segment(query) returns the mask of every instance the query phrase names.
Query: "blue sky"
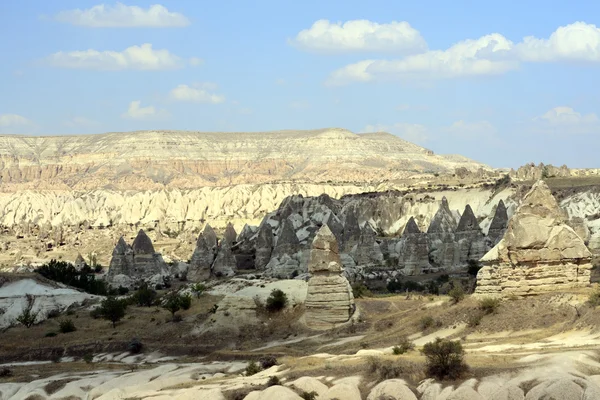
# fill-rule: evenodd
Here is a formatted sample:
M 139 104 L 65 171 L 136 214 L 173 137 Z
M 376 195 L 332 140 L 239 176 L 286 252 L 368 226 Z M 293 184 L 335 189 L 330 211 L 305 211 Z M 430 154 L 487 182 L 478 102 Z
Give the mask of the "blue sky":
M 219 1 L 137 1 L 123 2 L 22 0 L 0 2 L 0 133 L 44 135 L 159 129 L 210 131 L 254 131 L 342 127 L 357 132 L 384 130 L 440 153 L 458 153 L 497 167 L 516 167 L 530 161 L 577 167 L 599 167 L 600 122 L 600 1 L 506 1 L 502 3 L 463 1 Z

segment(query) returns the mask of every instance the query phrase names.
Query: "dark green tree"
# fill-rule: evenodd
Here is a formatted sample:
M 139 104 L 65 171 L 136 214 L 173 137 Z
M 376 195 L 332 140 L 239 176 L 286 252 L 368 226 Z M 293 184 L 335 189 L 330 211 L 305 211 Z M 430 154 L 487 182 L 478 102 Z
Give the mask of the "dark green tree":
M 127 302 L 123 300 L 120 300 L 112 296 L 110 296 L 103 300 L 100 306 L 100 314 L 102 318 L 111 321 L 114 329 L 116 327 L 116 323 L 122 319 L 126 315 Z

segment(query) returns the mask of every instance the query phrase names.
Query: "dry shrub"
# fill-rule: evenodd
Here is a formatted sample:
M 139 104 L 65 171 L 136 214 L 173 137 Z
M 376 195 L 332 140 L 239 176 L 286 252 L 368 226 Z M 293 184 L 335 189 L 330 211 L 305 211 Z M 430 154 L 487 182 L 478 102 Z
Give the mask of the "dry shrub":
M 375 381 L 380 382 L 385 380 L 403 377 L 412 377 L 421 371 L 418 365 L 407 360 L 399 359 L 392 360 L 378 357 L 369 357 L 367 364 L 367 372 Z

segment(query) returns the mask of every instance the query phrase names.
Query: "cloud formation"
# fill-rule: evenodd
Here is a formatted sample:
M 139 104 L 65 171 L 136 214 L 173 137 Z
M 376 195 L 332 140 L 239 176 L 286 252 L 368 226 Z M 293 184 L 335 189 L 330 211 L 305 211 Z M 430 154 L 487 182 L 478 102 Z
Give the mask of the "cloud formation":
M 201 84 L 195 84 L 191 86 L 183 84 L 179 85 L 170 91 L 169 96 L 170 100 L 189 102 L 207 103 L 218 104 L 225 102 L 225 96 L 212 93 L 208 90 L 215 90 L 217 86 L 211 83 L 205 83 Z
M 163 118 L 169 115 L 166 110 L 162 110 L 157 109 L 153 106 L 141 107 L 141 101 L 137 100 L 136 101 L 132 101 L 129 105 L 127 112 L 123 113 L 121 116 L 126 119 L 134 119 L 141 120 L 157 118 Z
M 330 86 L 345 85 L 354 82 L 369 82 L 387 80 L 395 80 L 406 81 L 416 79 L 445 79 L 477 76 L 500 75 L 519 68 L 522 62 L 556 62 L 565 61 L 600 62 L 600 29 L 594 25 L 581 22 L 576 22 L 572 24 L 560 27 L 546 39 L 541 39 L 530 36 L 516 44 L 499 33 L 490 34 L 474 40 L 468 39 L 457 43 L 445 50 L 431 50 L 394 60 L 380 59 L 371 59 L 359 61 L 345 66 L 332 72 L 325 83 Z
M 294 39 L 290 39 L 289 43 L 301 49 L 318 52 L 329 53 L 358 52 L 394 52 L 406 54 L 412 54 L 427 50 L 427 45 L 420 33 L 407 22 L 393 22 L 381 24 L 367 20 L 351 20 L 344 23 L 340 22 L 334 23 L 324 19 L 316 21 L 309 29 L 301 30 Z
M 384 132 L 391 133 L 403 139 L 416 144 L 424 144 L 429 140 L 427 128 L 421 124 L 403 123 L 395 123 L 397 124 L 390 125 L 380 124 L 368 125 L 363 129 L 362 133 Z
M 584 115 L 574 110 L 572 107 L 560 106 L 550 110 L 541 116 L 535 118 L 534 120 L 541 121 L 554 125 L 588 124 L 593 123 L 598 123 L 599 120 L 596 114 L 592 113 Z
M 189 19 L 182 14 L 175 12 L 171 12 L 165 7 L 159 4 L 152 5 L 147 9 L 137 6 L 128 6 L 118 2 L 113 6 L 102 4 L 83 10 L 79 9 L 63 11 L 55 15 L 55 20 L 73 25 L 94 28 L 127 28 L 150 27 L 154 28 L 177 27 L 184 27 L 190 24 Z
M 0 114 L 0 127 L 16 127 L 21 126 L 32 125 L 33 123 L 25 117 L 15 114 Z
M 153 49 L 151 43 L 146 43 L 139 46 L 131 46 L 120 52 L 116 51 L 100 51 L 92 49 L 81 51 L 64 52 L 60 51 L 51 55 L 46 58 L 46 62 L 51 66 L 59 68 L 103 70 L 164 70 L 182 68 L 185 64 L 181 58 L 171 53 L 165 49 Z

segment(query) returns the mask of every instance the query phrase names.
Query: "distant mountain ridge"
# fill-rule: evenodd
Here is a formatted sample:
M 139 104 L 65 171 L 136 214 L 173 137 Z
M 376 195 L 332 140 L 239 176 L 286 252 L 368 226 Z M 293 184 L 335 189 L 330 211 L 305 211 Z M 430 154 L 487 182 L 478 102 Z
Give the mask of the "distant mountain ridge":
M 484 164 L 457 155 L 443 156 L 385 132 L 357 134 L 340 127 L 314 130 L 289 130 L 265 132 L 202 132 L 180 131 L 144 131 L 64 136 L 40 136 L 0 135 L 0 181 L 3 191 L 30 189 L 92 190 L 97 189 L 130 190 L 147 190 L 171 188 L 191 189 L 209 186 L 220 186 L 285 182 L 343 182 L 372 183 L 405 178 L 420 173 L 452 173 L 456 168 L 463 167 L 469 170 L 492 169 Z

